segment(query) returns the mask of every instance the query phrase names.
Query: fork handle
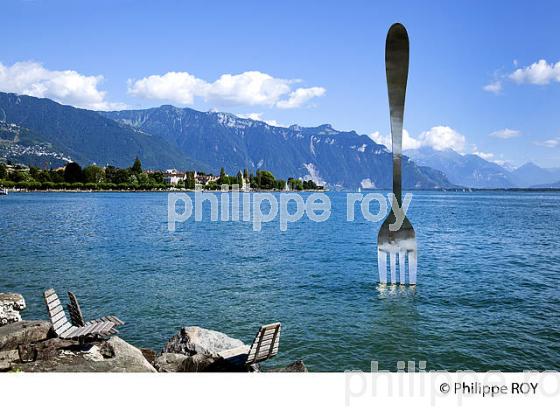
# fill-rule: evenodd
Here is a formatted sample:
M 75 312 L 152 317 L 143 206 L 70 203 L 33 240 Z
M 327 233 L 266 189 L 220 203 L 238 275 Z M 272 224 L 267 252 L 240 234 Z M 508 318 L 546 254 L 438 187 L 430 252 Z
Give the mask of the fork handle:
M 404 26 L 399 23 L 395 23 L 389 29 L 386 40 L 385 57 L 386 75 L 387 81 L 390 112 L 392 143 L 393 165 L 393 192 L 400 206 L 402 206 L 402 168 L 401 164 L 402 150 L 402 136 L 405 98 L 409 63 L 409 41 L 407 32 Z

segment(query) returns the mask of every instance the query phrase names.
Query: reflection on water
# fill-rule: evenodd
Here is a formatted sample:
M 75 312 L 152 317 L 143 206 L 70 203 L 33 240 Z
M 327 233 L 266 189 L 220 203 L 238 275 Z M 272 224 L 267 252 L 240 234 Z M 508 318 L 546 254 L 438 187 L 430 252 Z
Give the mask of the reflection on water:
M 182 223 L 172 235 L 167 230 L 167 197 L 165 193 L 15 194 L 0 199 L 0 291 L 23 292 L 29 307 L 23 312 L 25 318 L 47 318 L 41 291 L 52 286 L 62 295 L 73 289 L 87 318 L 115 314 L 126 322 L 121 335 L 136 346 L 158 349 L 183 325 L 197 325 L 222 331 L 249 344 L 260 324 L 281 321 L 283 326 L 279 355 L 265 365 L 279 366 L 301 358 L 314 371 L 370 370 L 372 360 L 378 360 L 380 369 L 396 370 L 397 361 L 427 361 L 427 369 L 520 371 L 526 369 L 560 369 L 560 256 L 555 228 L 560 226 L 560 204 L 557 194 L 481 193 L 414 193 L 408 216 L 414 223 L 420 251 L 417 286 L 378 285 L 376 236 L 380 226 L 360 219 L 346 223 L 346 194 L 331 192 L 332 214 L 328 222 L 316 223 L 305 219 L 280 232 L 278 223 L 264 224 L 261 232 L 254 232 L 250 223 L 237 222 L 215 223 Z

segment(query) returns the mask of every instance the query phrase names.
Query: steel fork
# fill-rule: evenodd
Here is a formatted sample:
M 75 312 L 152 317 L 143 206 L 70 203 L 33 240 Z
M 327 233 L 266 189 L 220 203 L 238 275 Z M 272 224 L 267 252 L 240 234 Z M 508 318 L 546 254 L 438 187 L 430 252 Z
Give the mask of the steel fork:
M 395 23 L 390 28 L 386 38 L 385 61 L 390 111 L 393 163 L 393 201 L 397 201 L 399 212 L 402 213 L 402 169 L 401 165 L 403 117 L 409 62 L 409 43 L 407 31 L 401 23 Z M 383 284 L 387 283 L 387 257 L 389 257 L 390 271 L 390 283 L 395 283 L 416 285 L 417 251 L 415 233 L 411 223 L 405 215 L 399 215 L 400 219 L 404 217 L 402 225 L 397 229 L 391 224 L 396 223 L 395 206 L 392 206 L 391 212 L 383 223 L 378 234 L 378 260 L 379 282 Z M 408 256 L 408 282 L 405 260 Z M 397 257 L 398 255 L 399 277 L 397 281 Z

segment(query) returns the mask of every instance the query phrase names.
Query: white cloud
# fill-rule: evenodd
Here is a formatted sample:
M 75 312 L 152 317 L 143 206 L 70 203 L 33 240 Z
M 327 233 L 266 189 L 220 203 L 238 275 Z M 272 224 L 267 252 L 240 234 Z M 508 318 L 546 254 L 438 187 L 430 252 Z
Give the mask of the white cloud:
M 510 79 L 519 84 L 528 83 L 538 85 L 546 85 L 553 81 L 560 82 L 560 61 L 554 64 L 549 64 L 546 60 L 542 59 L 526 67 L 520 68 L 509 75 Z
M 279 108 L 286 109 L 293 108 L 301 106 L 308 101 L 313 98 L 322 96 L 326 93 L 326 89 L 322 87 L 312 87 L 310 88 L 299 88 L 289 94 L 289 99 L 285 100 L 278 101 L 277 106 Z
M 422 145 L 421 142 L 411 137 L 409 133 L 406 129 L 403 129 L 403 150 L 414 149 L 418 149 Z M 379 144 L 383 145 L 389 149 L 391 149 L 392 144 L 391 135 L 382 135 L 379 131 L 375 131 L 369 135 L 370 139 Z
M 417 138 L 411 137 L 407 130 L 403 130 L 403 150 L 416 149 L 423 147 L 430 147 L 436 150 L 440 151 L 448 149 L 452 149 L 458 152 L 462 152 L 465 145 L 465 137 L 458 132 L 447 126 L 434 126 L 430 130 L 422 132 Z M 383 135 L 377 131 L 370 134 L 369 137 L 375 142 L 390 148 L 392 144 L 390 135 Z
M 460 153 L 463 151 L 466 142 L 465 136 L 448 126 L 434 126 L 430 130 L 422 132 L 419 136 L 419 139 L 423 146 L 429 146 L 436 150 L 440 151 L 448 149 L 452 149 Z
M 269 125 L 277 127 L 284 127 L 284 125 L 280 124 L 278 121 L 269 119 L 264 119 L 262 113 L 251 113 L 243 114 L 239 113 L 235 115 L 241 118 L 250 119 L 256 121 L 261 121 L 266 123 Z
M 496 80 L 484 86 L 483 89 L 484 91 L 491 92 L 495 94 L 499 94 L 502 90 L 502 83 L 500 80 Z
M 186 105 L 193 104 L 196 97 L 218 104 L 235 104 L 252 106 L 259 105 L 282 108 L 293 108 L 300 107 L 312 98 L 324 95 L 325 89 L 321 87 L 302 88 L 292 89 L 292 85 L 299 81 L 272 77 L 268 74 L 257 71 L 249 71 L 239 74 L 223 74 L 215 82 L 208 82 L 198 78 L 187 72 L 169 72 L 163 75 L 153 75 L 137 80 L 128 80 L 128 91 L 131 95 L 142 98 L 164 100 Z
M 49 98 L 61 103 L 89 109 L 100 110 L 120 109 L 125 108 L 124 104 L 107 102 L 106 93 L 98 88 L 103 80 L 103 75 L 87 76 L 72 70 L 56 71 L 46 69 L 42 64 L 30 61 L 17 62 L 10 66 L 6 66 L 0 63 L 0 91 L 33 96 L 41 98 Z
M 559 146 L 560 146 L 560 138 L 554 138 L 552 139 L 547 139 L 549 140 L 535 142 L 536 145 L 543 146 L 549 148 L 555 148 Z
M 507 128 L 504 129 L 495 131 L 489 134 L 489 136 L 503 139 L 507 139 L 516 137 L 521 136 L 521 131 Z

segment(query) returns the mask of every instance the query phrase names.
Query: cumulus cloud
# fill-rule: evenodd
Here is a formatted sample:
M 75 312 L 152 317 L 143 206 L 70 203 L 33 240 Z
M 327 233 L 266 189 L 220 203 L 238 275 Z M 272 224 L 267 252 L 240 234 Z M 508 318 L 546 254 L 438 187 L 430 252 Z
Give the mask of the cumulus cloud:
M 502 83 L 499 79 L 488 84 L 483 87 L 483 90 L 489 92 L 496 94 L 499 94 L 502 90 Z
M 418 149 L 422 145 L 421 142 L 411 137 L 409 133 L 406 129 L 403 129 L 403 150 L 414 149 Z M 375 131 L 369 135 L 370 139 L 377 143 L 385 146 L 390 149 L 392 145 L 391 135 L 382 135 L 379 131 Z
M 403 150 L 413 149 L 417 149 L 421 147 L 430 147 L 436 150 L 440 151 L 448 149 L 452 149 L 458 152 L 462 152 L 464 150 L 465 142 L 465 137 L 455 130 L 447 126 L 434 126 L 430 130 L 422 132 L 417 138 L 411 137 L 407 130 L 403 130 Z M 389 148 L 390 148 L 392 144 L 390 135 L 383 135 L 377 131 L 370 134 L 369 136 L 372 140 Z
M 248 113 L 246 114 L 238 113 L 237 116 L 241 118 L 250 119 L 256 121 L 261 121 L 266 123 L 269 125 L 277 127 L 282 127 L 285 126 L 281 124 L 277 121 L 272 119 L 264 119 L 262 113 Z
M 504 139 L 507 139 L 516 137 L 521 136 L 521 131 L 507 128 L 504 129 L 495 131 L 489 134 L 492 137 Z
M 465 136 L 448 126 L 434 126 L 430 130 L 422 132 L 419 136 L 422 145 L 431 147 L 436 150 L 440 151 L 448 149 L 452 149 L 458 152 L 463 152 L 465 145 Z
M 141 98 L 164 100 L 186 105 L 193 104 L 195 98 L 201 98 L 206 101 L 218 104 L 233 104 L 253 106 L 259 105 L 282 108 L 293 108 L 300 107 L 312 98 L 324 95 L 325 89 L 321 87 L 301 88 L 293 89 L 293 84 L 299 81 L 272 77 L 268 74 L 257 71 L 249 71 L 239 74 L 223 74 L 215 82 L 208 82 L 187 72 L 171 72 L 161 75 L 153 75 L 137 80 L 128 80 L 128 94 Z
M 104 77 L 100 75 L 94 76 L 84 75 L 72 70 L 55 71 L 46 69 L 42 64 L 30 61 L 17 62 L 10 66 L 6 66 L 0 63 L 0 91 L 28 95 L 41 98 L 49 98 L 61 103 L 83 108 L 98 110 L 120 109 L 125 108 L 125 104 L 108 102 L 106 98 L 106 92 L 99 89 Z
M 278 101 L 277 106 L 279 108 L 287 109 L 301 106 L 308 101 L 313 98 L 322 96 L 326 93 L 326 89 L 322 87 L 313 87 L 309 88 L 299 88 L 289 94 L 289 99 L 285 100 Z
M 540 59 L 539 61 L 528 66 L 527 67 L 519 68 L 509 75 L 510 79 L 519 84 L 525 83 L 539 85 L 546 85 L 553 81 L 560 82 L 560 61 L 554 64 L 550 64 L 544 59 Z

